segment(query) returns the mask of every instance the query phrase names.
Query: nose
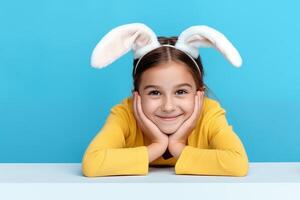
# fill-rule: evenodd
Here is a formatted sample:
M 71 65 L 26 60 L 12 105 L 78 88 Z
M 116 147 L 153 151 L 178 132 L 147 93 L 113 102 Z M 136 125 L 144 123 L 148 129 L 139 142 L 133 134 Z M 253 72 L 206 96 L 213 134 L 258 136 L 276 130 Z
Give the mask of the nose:
M 162 111 L 166 112 L 170 112 L 175 110 L 175 106 L 172 98 L 168 97 L 164 98 L 162 106 Z

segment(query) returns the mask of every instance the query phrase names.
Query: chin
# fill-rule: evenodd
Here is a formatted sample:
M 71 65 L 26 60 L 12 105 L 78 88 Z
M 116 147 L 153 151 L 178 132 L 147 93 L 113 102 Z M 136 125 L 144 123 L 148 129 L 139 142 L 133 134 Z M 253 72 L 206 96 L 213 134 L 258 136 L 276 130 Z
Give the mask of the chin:
M 181 123 L 183 122 L 179 121 L 174 123 L 170 122 L 166 123 L 157 122 L 155 123 L 160 130 L 162 132 L 167 135 L 171 135 L 175 133 L 180 127 L 183 124 Z
M 178 128 L 169 128 L 159 127 L 159 128 L 163 133 L 167 135 L 171 135 L 175 133 L 176 132 Z

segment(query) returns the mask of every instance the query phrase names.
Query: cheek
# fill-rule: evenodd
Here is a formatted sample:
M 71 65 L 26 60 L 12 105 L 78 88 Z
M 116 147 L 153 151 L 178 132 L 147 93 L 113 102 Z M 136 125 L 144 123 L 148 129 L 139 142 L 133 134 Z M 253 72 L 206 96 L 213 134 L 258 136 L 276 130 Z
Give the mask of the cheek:
M 156 101 L 148 99 L 142 99 L 142 108 L 144 112 L 147 117 L 152 118 L 151 116 L 153 116 L 160 105 L 159 101 Z M 186 116 L 190 116 L 193 112 L 194 108 L 194 96 L 191 97 L 186 99 L 185 99 L 177 103 L 181 104 L 179 106 L 184 112 Z
M 146 99 L 145 98 L 142 102 L 142 108 L 146 116 L 150 118 L 153 114 L 155 111 L 157 107 L 156 103 L 153 101 Z
M 194 107 L 194 99 L 192 98 L 187 99 L 185 102 L 182 103 L 182 107 L 184 110 L 187 116 L 189 116 L 193 113 Z

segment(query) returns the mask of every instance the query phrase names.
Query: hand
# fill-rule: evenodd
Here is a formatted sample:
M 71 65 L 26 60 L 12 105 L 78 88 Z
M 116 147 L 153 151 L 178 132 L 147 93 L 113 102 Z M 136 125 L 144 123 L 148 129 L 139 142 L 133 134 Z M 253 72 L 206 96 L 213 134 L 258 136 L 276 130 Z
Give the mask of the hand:
M 179 157 L 179 156 L 183 149 L 186 145 L 187 139 L 190 134 L 195 127 L 200 116 L 202 108 L 204 97 L 204 91 L 197 91 L 195 97 L 195 103 L 194 110 L 192 114 L 180 127 L 177 131 L 168 137 L 168 148 L 170 153 L 175 157 Z
M 167 149 L 168 141 L 168 136 L 162 132 L 160 130 L 144 113 L 142 109 L 141 102 L 141 98 L 137 92 L 134 92 L 133 97 L 133 105 L 134 115 L 139 127 L 145 135 L 149 139 L 151 143 L 157 143 L 162 145 L 166 147 Z

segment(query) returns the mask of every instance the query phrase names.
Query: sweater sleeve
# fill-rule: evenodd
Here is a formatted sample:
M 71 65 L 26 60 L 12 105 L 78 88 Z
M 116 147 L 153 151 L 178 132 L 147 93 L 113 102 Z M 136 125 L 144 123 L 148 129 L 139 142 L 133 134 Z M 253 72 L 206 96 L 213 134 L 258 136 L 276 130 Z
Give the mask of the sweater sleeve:
M 205 149 L 195 147 L 191 146 L 186 146 L 181 153 L 176 163 L 175 168 L 175 174 L 213 175 L 240 176 L 245 176 L 248 172 L 248 158 L 242 143 L 237 135 L 233 132 L 232 126 L 228 125 L 227 121 L 225 117 L 225 111 L 220 108 L 209 119 L 206 124 L 207 128 L 205 128 L 208 133 L 209 148 Z
M 84 176 L 91 177 L 101 176 L 120 175 L 146 175 L 148 172 L 148 154 L 146 146 L 142 146 L 129 148 L 126 148 L 126 143 L 125 138 L 129 133 L 128 116 L 126 116 L 126 111 L 116 107 L 111 110 L 111 112 L 102 128 L 92 141 L 85 152 L 82 161 L 82 172 Z

